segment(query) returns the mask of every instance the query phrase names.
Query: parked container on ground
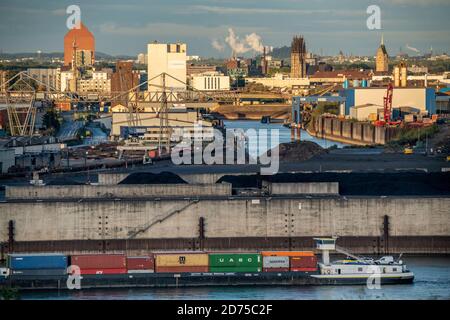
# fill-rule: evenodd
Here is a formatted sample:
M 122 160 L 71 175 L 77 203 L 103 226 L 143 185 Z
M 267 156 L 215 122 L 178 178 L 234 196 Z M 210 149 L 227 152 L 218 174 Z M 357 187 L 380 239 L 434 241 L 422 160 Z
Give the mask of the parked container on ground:
M 165 253 L 163 254 L 156 254 L 155 265 L 157 269 L 161 267 L 171 267 L 196 266 L 207 267 L 209 264 L 208 254 L 202 253 L 194 254 L 196 253 Z
M 68 258 L 66 255 L 57 253 L 42 253 L 38 254 L 10 254 L 8 258 L 8 266 L 10 269 L 19 270 L 46 269 L 66 269 L 68 265 Z

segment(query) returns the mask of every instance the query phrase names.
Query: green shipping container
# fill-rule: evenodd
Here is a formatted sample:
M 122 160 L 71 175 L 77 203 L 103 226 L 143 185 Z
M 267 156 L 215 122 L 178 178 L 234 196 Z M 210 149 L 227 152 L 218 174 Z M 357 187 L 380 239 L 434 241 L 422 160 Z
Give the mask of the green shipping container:
M 209 270 L 211 272 L 217 273 L 230 272 L 261 272 L 263 268 L 259 267 L 210 267 Z
M 209 254 L 209 265 L 212 267 L 262 267 L 262 259 L 260 254 L 238 253 L 234 254 Z

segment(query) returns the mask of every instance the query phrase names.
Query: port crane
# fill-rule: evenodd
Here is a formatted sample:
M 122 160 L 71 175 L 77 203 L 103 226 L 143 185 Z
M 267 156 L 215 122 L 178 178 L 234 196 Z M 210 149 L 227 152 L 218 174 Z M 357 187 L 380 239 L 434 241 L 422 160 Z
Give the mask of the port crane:
M 387 89 L 386 96 L 382 99 L 384 100 L 383 107 L 383 120 L 377 120 L 374 124 L 379 127 L 384 126 L 389 126 L 387 125 L 394 126 L 398 125 L 401 123 L 398 121 L 391 121 L 392 111 L 393 90 L 393 86 L 392 83 L 389 83 Z

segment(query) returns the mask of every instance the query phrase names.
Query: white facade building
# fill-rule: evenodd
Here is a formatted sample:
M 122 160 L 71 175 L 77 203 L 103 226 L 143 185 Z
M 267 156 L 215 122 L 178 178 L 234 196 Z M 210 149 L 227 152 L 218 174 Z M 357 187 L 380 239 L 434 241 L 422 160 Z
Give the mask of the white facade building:
M 161 75 L 163 72 L 171 76 L 165 76 L 166 80 L 165 83 L 166 87 L 170 88 L 174 91 L 184 91 L 186 88 L 186 79 L 187 45 L 182 43 L 172 44 L 150 43 L 148 46 L 148 91 L 153 92 L 161 91 L 161 87 L 163 83 Z
M 204 73 L 197 75 L 192 76 L 192 86 L 195 90 L 204 91 L 226 91 L 230 90 L 230 77 L 222 74 L 218 72 L 212 72 L 208 73 Z
M 83 92 L 103 92 L 103 93 L 111 91 L 111 84 L 110 73 L 103 71 L 92 71 L 92 78 L 79 79 L 77 82 L 78 91 Z
M 70 80 L 74 79 L 73 78 L 73 72 L 71 71 L 63 71 L 62 73 L 61 71 L 60 78 L 61 83 L 60 85 L 60 89 L 62 92 L 71 90 L 70 89 Z
M 27 70 L 27 74 L 34 79 L 42 83 L 49 89 L 59 90 L 60 89 L 61 81 L 61 71 L 59 68 L 55 69 L 47 68 L 30 68 L 28 69 Z

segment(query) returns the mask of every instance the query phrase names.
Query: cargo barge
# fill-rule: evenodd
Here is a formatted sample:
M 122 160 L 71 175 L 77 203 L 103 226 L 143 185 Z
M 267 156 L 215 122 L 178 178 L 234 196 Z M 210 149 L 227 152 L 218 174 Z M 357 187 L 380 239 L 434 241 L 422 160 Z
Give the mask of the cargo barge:
M 177 253 L 156 253 L 150 256 L 130 257 L 121 254 L 81 255 L 66 256 L 61 254 L 27 254 L 9 255 L 9 268 L 3 269 L 0 279 L 0 285 L 25 290 L 57 290 L 74 289 L 162 287 L 229 286 L 250 286 L 254 285 L 269 286 L 331 285 L 405 284 L 413 282 L 414 276 L 400 260 L 395 261 L 392 257 L 384 257 L 378 260 L 357 257 L 336 246 L 334 238 L 316 238 L 317 249 L 322 252 L 322 262 L 318 262 L 313 251 L 266 251 L 258 253 L 195 253 L 191 252 Z M 335 250 L 346 255 L 349 259 L 329 263 L 329 250 Z

